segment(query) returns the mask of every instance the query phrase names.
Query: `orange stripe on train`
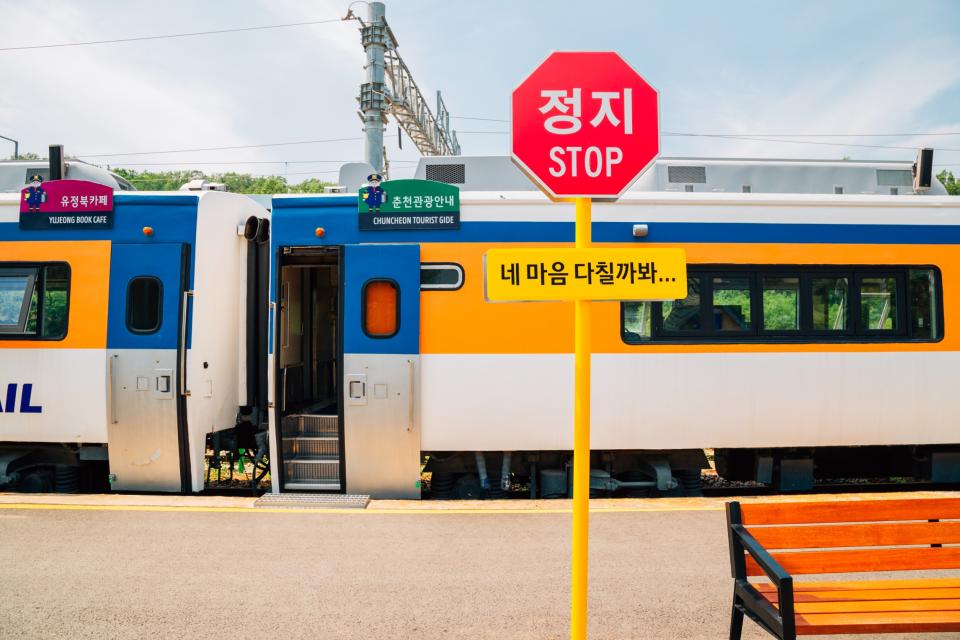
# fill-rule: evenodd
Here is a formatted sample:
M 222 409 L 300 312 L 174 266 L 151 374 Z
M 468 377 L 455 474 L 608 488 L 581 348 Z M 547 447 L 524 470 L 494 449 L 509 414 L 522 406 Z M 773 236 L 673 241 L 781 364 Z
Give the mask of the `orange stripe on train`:
M 952 323 L 960 321 L 960 296 L 955 292 L 960 278 L 960 247 L 951 245 L 737 244 L 608 244 L 604 247 L 680 247 L 686 250 L 689 264 L 791 264 L 884 265 L 909 264 L 938 266 L 942 271 L 945 338 L 939 343 L 787 344 L 700 344 L 626 345 L 620 338 L 620 304 L 613 302 L 593 303 L 593 353 L 828 352 L 960 351 L 960 334 L 951 331 Z M 483 295 L 482 257 L 487 248 L 511 246 L 522 247 L 573 246 L 557 243 L 495 244 L 435 243 L 421 245 L 421 261 L 426 262 L 456 262 L 464 267 L 465 283 L 459 291 L 424 291 L 421 295 L 421 352 L 425 354 L 548 353 L 573 353 L 573 308 L 571 303 L 487 303 Z
M 36 348 L 51 349 L 106 348 L 111 245 L 109 241 L 17 241 L 13 242 L 0 242 L 0 262 L 67 262 L 70 267 L 69 313 L 66 337 L 62 340 L 0 340 L 0 349 L 13 349 Z

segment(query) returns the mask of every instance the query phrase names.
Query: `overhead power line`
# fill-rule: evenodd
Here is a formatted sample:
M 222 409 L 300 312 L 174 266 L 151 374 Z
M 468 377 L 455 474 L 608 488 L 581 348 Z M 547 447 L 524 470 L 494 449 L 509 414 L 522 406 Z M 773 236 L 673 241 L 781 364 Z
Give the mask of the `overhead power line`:
M 301 145 L 361 141 L 363 137 L 337 138 L 243 145 L 157 150 L 150 150 L 131 152 L 99 153 L 79 153 L 77 157 L 98 158 L 106 158 L 229 150 L 236 150 Z M 877 145 L 857 143 L 801 140 L 742 134 L 721 134 L 665 131 L 661 134 L 666 137 L 698 137 L 797 144 L 906 150 L 915 151 L 916 147 L 889 145 Z M 255 161 L 245 162 L 232 160 L 225 162 L 204 161 L 205 164 L 252 164 L 256 162 L 292 163 L 297 162 L 343 162 L 338 160 L 308 161 Z M 494 130 L 480 131 L 466 130 L 457 133 L 471 134 L 509 135 L 510 131 L 498 131 Z M 865 136 L 869 135 L 886 136 L 895 134 L 815 134 L 824 136 Z M 918 133 L 901 135 L 925 136 L 956 135 L 947 133 Z M 960 152 L 959 148 L 948 148 L 936 147 L 937 151 Z M 163 163 L 140 162 L 127 164 L 158 165 Z M 385 138 L 395 138 L 397 134 L 385 134 Z M 785 134 L 791 136 L 810 135 L 814 134 Z M 417 162 L 415 161 L 395 160 L 394 162 Z M 169 164 L 184 164 L 183 162 Z
M 733 134 L 703 134 L 693 133 L 663 132 L 664 136 L 685 137 L 699 137 L 751 141 L 755 141 L 828 146 L 839 147 L 850 147 L 905 150 L 916 151 L 916 146 L 881 145 L 845 142 L 835 142 L 804 140 Z M 960 149 L 938 147 L 936 151 L 960 151 Z
M 206 165 L 244 165 L 277 164 L 289 165 L 300 164 L 320 164 L 356 162 L 356 158 L 349 160 L 277 160 L 243 161 L 228 160 L 220 161 L 198 161 L 186 160 L 178 162 L 128 162 L 122 161 L 108 164 L 117 167 L 150 166 L 183 166 Z M 390 160 L 391 164 L 415 164 L 419 162 L 418 160 Z
M 713 133 L 694 133 L 665 131 L 661 133 L 666 136 L 680 136 L 735 137 L 747 136 L 754 137 L 875 137 L 924 137 L 947 136 L 960 136 L 960 131 L 948 132 L 920 132 L 898 133 L 741 133 L 735 134 Z M 465 116 L 451 116 L 452 119 L 508 123 L 508 119 Z M 466 131 L 462 133 L 484 133 L 482 132 Z
M 195 152 L 244 149 L 313 144 L 337 142 L 342 142 L 363 140 L 363 137 L 350 137 L 346 138 L 339 138 L 270 143 L 242 145 L 196 148 L 161 150 L 114 153 L 78 153 L 77 157 L 94 157 L 98 158 L 143 155 L 151 155 Z M 383 137 L 395 137 L 397 134 L 387 134 Z
M 298 175 L 307 175 L 330 174 L 339 173 L 335 170 L 330 171 L 320 171 L 298 172 L 291 172 L 280 174 L 256 174 L 252 177 L 282 177 Z M 124 178 L 129 182 L 135 183 L 152 182 L 156 182 L 158 178 Z
M 692 137 L 715 138 L 742 141 L 755 141 L 829 146 L 840 147 L 850 147 L 907 150 L 916 151 L 916 146 L 877 145 L 858 143 L 834 142 L 777 138 L 736 134 L 717 134 L 674 132 L 660 132 L 663 137 Z M 458 134 L 479 134 L 508 135 L 510 131 L 458 131 Z M 937 147 L 936 151 L 960 152 L 960 148 L 951 148 Z
M 140 41 L 170 39 L 255 31 L 289 28 L 324 24 L 344 21 L 343 17 L 330 19 L 237 28 L 193 32 L 111 39 L 92 41 L 4 47 L 0 47 L 0 51 L 30 50 L 113 44 Z
M 726 136 L 751 136 L 774 137 L 923 137 L 946 136 L 955 136 L 960 135 L 960 132 L 924 132 L 902 133 L 775 133 L 753 134 L 700 134 L 669 132 L 665 132 L 665 135 L 703 135 Z
M 459 116 L 451 116 L 451 119 L 483 121 L 508 123 L 511 121 L 506 119 L 488 118 L 481 117 Z

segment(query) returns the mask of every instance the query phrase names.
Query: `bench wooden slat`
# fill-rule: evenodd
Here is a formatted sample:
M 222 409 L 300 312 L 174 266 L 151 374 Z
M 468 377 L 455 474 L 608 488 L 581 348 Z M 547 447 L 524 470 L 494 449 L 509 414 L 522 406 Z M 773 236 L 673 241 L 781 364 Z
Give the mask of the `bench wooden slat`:
M 852 633 L 867 634 L 899 632 L 903 633 L 960 631 L 960 612 L 954 611 L 915 612 L 851 613 L 797 614 L 797 635 L 831 634 Z
M 796 602 L 795 609 L 796 614 L 833 613 L 870 613 L 903 612 L 944 611 L 960 612 L 960 599 L 933 599 L 931 600 L 898 600 L 876 601 L 824 602 Z
M 834 573 L 849 573 L 883 571 L 899 571 L 933 569 L 960 569 L 960 548 L 956 547 L 933 548 L 929 547 L 905 548 L 783 552 L 771 554 L 788 573 L 796 575 Z M 746 560 L 747 576 L 765 575 L 762 570 L 749 555 Z
M 960 601 L 960 588 L 948 588 L 944 589 L 880 589 L 858 590 L 828 591 L 807 591 L 793 594 L 795 603 L 805 602 L 809 603 L 852 602 L 903 600 L 956 600 Z M 777 591 L 763 593 L 764 597 L 775 605 L 778 601 Z
M 795 593 L 808 592 L 859 590 L 925 589 L 960 588 L 960 578 L 921 578 L 915 579 L 860 580 L 846 581 L 809 581 L 795 582 L 793 588 Z M 757 582 L 752 584 L 760 593 L 771 592 L 776 592 L 776 588 L 772 583 L 764 582 Z
M 928 544 L 960 544 L 960 521 L 946 522 L 907 522 L 876 524 L 850 524 L 832 525 L 755 527 L 747 529 L 767 550 L 786 549 L 875 546 L 887 546 Z
M 826 502 L 741 503 L 740 507 L 745 525 L 790 524 L 923 520 L 943 520 L 960 519 L 960 500 L 947 498 L 918 498 L 914 499 L 870 500 Z

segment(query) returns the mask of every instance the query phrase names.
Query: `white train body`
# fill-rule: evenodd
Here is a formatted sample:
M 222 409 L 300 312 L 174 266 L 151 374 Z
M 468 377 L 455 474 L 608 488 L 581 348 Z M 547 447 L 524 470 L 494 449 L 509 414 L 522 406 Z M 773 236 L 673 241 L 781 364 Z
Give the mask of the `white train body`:
M 0 290 L 24 279 L 55 296 L 67 286 L 68 314 L 45 335 L 44 312 L 29 332 L 29 309 L 17 328 L 0 331 L 0 481 L 50 488 L 37 469 L 107 461 L 114 489 L 200 491 L 205 484 L 209 454 L 244 446 L 269 463 L 272 491 L 337 491 L 387 497 L 419 497 L 423 467 L 432 474 L 434 494 L 472 496 L 522 483 L 535 495 L 558 495 L 572 445 L 573 315 L 570 303 L 491 304 L 483 298 L 483 254 L 490 248 L 572 245 L 573 205 L 552 203 L 535 190 L 497 190 L 522 184 L 503 159 L 426 159 L 417 174 L 461 182 L 459 229 L 368 231 L 359 229 L 357 195 L 274 196 L 270 212 L 248 198 L 224 193 L 116 195 L 115 226 L 106 232 L 20 230 L 15 196 L 0 203 Z M 593 241 L 604 248 L 681 247 L 687 253 L 690 289 L 684 301 L 594 303 L 592 444 L 598 488 L 694 486 L 712 448 L 721 475 L 803 489 L 817 475 L 910 475 L 936 480 L 960 480 L 960 438 L 956 424 L 960 400 L 952 390 L 960 337 L 952 328 L 960 309 L 960 198 L 913 194 L 903 163 L 782 163 L 661 161 L 640 186 L 616 202 L 594 204 Z M 137 299 L 159 303 L 158 314 L 129 308 Z M 228 447 L 209 434 L 235 438 Z

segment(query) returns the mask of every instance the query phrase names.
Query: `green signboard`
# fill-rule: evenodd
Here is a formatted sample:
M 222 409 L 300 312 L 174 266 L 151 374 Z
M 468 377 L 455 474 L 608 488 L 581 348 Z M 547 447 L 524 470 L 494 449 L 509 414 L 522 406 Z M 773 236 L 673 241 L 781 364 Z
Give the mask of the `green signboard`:
M 359 230 L 391 230 L 458 229 L 460 224 L 460 211 L 459 190 L 456 186 L 436 181 L 407 179 L 387 181 L 379 184 L 372 184 L 360 188 L 358 198 Z

